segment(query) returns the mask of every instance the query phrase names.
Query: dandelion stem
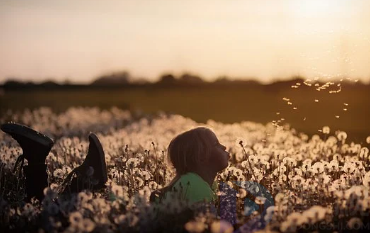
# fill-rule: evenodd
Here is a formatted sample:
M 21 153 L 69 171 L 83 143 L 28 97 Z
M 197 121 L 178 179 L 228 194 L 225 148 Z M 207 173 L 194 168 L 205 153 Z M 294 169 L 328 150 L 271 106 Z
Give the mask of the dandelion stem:
M 252 176 L 253 177 L 255 181 L 257 181 L 256 177 L 255 177 L 253 169 L 249 159 L 249 156 L 246 151 L 243 145 L 243 143 L 241 140 L 239 143 L 243 150 L 245 156 L 246 156 L 248 164 L 251 170 Z

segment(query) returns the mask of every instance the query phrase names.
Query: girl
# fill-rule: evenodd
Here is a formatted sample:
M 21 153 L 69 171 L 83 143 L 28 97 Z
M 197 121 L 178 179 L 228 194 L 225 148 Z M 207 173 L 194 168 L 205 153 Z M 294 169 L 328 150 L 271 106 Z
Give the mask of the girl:
M 215 178 L 217 174 L 228 166 L 229 154 L 226 150 L 226 147 L 219 142 L 216 136 L 210 129 L 203 127 L 199 127 L 180 134 L 171 141 L 168 147 L 168 160 L 174 167 L 176 171 L 176 175 L 170 183 L 165 188 L 153 192 L 150 198 L 151 202 L 160 203 L 170 196 L 175 193 L 177 197 L 186 201 L 193 206 L 203 203 L 213 203 L 216 199 L 215 191 L 216 187 Z

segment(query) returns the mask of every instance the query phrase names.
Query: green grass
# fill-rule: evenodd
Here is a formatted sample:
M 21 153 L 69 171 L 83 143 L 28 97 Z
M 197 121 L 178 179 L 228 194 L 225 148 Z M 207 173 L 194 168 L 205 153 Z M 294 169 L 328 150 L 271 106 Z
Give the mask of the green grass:
M 370 90 L 368 86 L 363 86 L 359 88 L 345 86 L 339 94 L 330 94 L 326 91 L 317 91 L 312 88 L 305 87 L 300 89 L 282 88 L 274 88 L 262 85 L 255 87 L 230 86 L 226 87 L 219 86 L 197 87 L 174 87 L 168 88 L 155 86 L 116 88 L 81 88 L 44 90 L 40 89 L 29 90 L 7 91 L 0 97 L 0 114 L 4 114 L 8 110 L 21 111 L 26 108 L 33 109 L 42 106 L 47 106 L 58 112 L 64 111 L 71 106 L 96 106 L 104 109 L 114 106 L 124 109 L 146 113 L 155 113 L 160 110 L 171 113 L 176 113 L 193 119 L 199 122 L 205 122 L 210 119 L 226 123 L 245 121 L 251 121 L 265 123 L 280 119 L 281 117 L 285 118 L 285 122 L 298 130 L 311 135 L 326 125 L 330 127 L 333 134 L 335 130 L 345 130 L 348 134 L 349 138 L 357 142 L 365 142 L 366 137 L 370 135 Z M 287 106 L 287 102 L 282 100 L 283 96 L 289 98 L 293 104 Z M 319 99 L 319 103 L 315 103 L 314 99 Z M 297 106 L 298 110 L 293 110 L 293 106 Z M 340 115 L 339 120 L 334 116 Z M 275 114 L 280 111 L 280 115 Z M 342 110 L 346 107 L 347 111 Z

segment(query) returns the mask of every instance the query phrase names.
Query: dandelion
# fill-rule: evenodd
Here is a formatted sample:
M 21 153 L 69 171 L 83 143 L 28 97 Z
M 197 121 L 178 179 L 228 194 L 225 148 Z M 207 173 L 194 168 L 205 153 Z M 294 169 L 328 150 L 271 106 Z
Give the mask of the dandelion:
M 83 217 L 81 213 L 77 211 L 74 212 L 69 215 L 69 220 L 72 225 L 80 225 L 82 223 L 83 219 Z
M 291 222 L 293 224 L 297 226 L 299 226 L 307 222 L 307 218 L 303 215 L 301 213 L 295 212 L 287 216 L 287 220 Z
M 337 135 L 338 140 L 344 142 L 342 141 L 346 140 L 347 136 L 347 133 L 343 131 L 339 131 Z
M 32 204 L 28 203 L 26 203 L 23 208 L 22 215 L 28 216 L 33 215 L 33 214 L 35 210 Z
M 123 214 L 121 214 L 119 215 L 114 218 L 114 222 L 117 224 L 123 224 L 126 218 L 127 217 Z
M 83 230 L 85 232 L 89 232 L 93 231 L 95 227 L 95 223 L 92 220 L 88 219 L 83 219 L 83 220 L 80 225 L 81 230 Z
M 319 162 L 316 162 L 311 168 L 314 174 L 318 174 L 316 173 L 320 174 L 324 172 L 324 167 L 323 163 Z
M 158 188 L 158 184 L 154 181 L 150 181 L 148 185 L 149 187 L 152 191 L 157 189 Z
M 370 188 L 370 176 L 365 176 L 363 179 L 363 185 L 368 188 Z
M 234 229 L 232 225 L 228 222 L 224 220 L 219 220 L 221 221 L 215 221 L 211 224 L 210 228 L 212 233 L 229 233 L 233 232 Z
M 59 179 L 63 179 L 64 175 L 64 171 L 61 169 L 56 169 L 53 173 L 54 177 L 61 178 Z
M 147 171 L 141 171 L 141 175 L 144 180 L 146 181 L 150 179 L 152 175 Z
M 149 196 L 150 198 L 151 191 L 148 186 L 144 186 L 140 191 L 139 189 L 139 194 L 143 196 L 149 201 Z
M 285 222 L 281 223 L 280 227 L 280 231 L 283 232 L 296 232 L 296 228 L 297 226 L 291 223 L 293 222 L 289 221 L 283 221 Z
M 357 217 L 354 217 L 350 219 L 347 223 L 347 227 L 352 230 L 359 230 L 363 227 L 363 223 L 361 219 Z
M 122 186 L 117 185 L 113 185 L 111 188 L 111 192 L 116 196 L 118 197 L 122 196 L 124 192 Z
M 140 159 L 135 158 L 131 158 L 126 161 L 126 166 L 129 168 L 134 168 L 138 166 L 140 161 L 138 160 Z
M 140 177 L 135 177 L 135 183 L 136 187 L 142 187 L 144 184 L 143 178 L 142 180 Z
M 84 192 L 81 192 L 77 194 L 77 198 L 80 203 L 85 203 L 90 199 L 92 198 Z
M 342 170 L 347 173 L 349 174 L 350 173 L 354 172 L 356 168 L 355 167 L 353 164 L 354 163 L 346 162 L 343 167 Z
M 184 227 L 185 227 L 185 228 L 188 232 L 195 233 L 200 233 L 204 231 L 206 227 L 206 226 L 203 222 L 195 221 L 189 221 L 191 222 L 187 222 Z
M 369 149 L 365 147 L 361 148 L 359 156 L 361 159 L 366 159 L 368 157 Z
M 321 206 L 316 205 L 303 212 L 302 215 L 304 215 L 306 217 L 311 219 L 315 222 L 317 222 L 324 219 L 325 217 L 326 212 L 326 208 L 325 208 Z
M 284 193 L 278 193 L 275 197 L 275 201 L 277 204 L 282 202 L 286 197 Z
M 322 130 L 323 133 L 325 134 L 329 134 L 330 132 L 330 128 L 328 126 L 324 126 Z

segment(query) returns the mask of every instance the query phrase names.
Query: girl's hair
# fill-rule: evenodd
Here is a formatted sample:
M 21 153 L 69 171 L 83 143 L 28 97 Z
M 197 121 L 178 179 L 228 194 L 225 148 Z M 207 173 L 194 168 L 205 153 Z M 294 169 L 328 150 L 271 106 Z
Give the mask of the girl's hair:
M 198 127 L 182 133 L 177 136 L 173 138 L 168 147 L 167 153 L 168 157 L 167 156 L 168 161 L 173 165 L 176 170 L 177 176 L 182 175 L 193 170 L 195 166 L 199 161 L 200 157 L 208 157 L 211 147 L 211 143 L 209 139 L 209 135 L 213 133 L 211 130 L 205 127 Z

